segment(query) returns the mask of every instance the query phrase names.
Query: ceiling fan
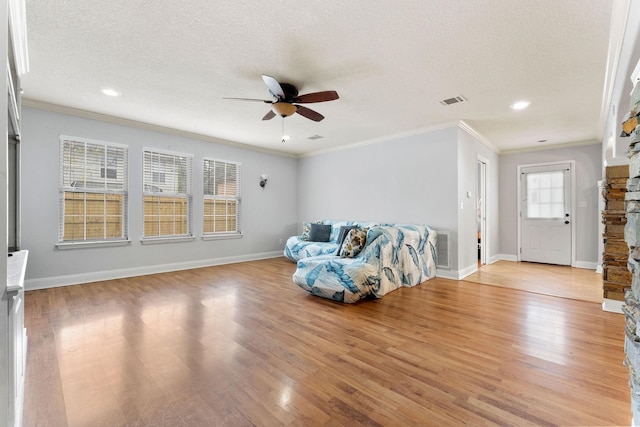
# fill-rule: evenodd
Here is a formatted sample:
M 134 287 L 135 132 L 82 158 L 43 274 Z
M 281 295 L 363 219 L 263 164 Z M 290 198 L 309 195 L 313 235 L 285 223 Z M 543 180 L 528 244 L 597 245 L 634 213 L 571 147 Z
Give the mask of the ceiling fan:
M 311 120 L 318 122 L 324 119 L 324 116 L 317 112 L 304 106 L 297 104 L 313 103 L 329 101 L 338 99 L 339 97 L 336 91 L 324 91 L 298 95 L 298 90 L 294 85 L 286 83 L 279 83 L 275 78 L 262 74 L 262 78 L 268 88 L 270 93 L 275 99 L 269 100 L 246 98 L 223 98 L 223 99 L 255 101 L 271 104 L 271 110 L 261 120 L 269 120 L 276 116 L 287 117 L 297 113 Z

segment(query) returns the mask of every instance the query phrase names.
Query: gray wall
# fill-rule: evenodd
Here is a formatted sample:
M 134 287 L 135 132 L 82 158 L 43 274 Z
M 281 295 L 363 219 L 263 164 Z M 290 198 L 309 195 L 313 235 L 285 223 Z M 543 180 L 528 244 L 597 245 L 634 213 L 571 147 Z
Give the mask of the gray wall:
M 477 267 L 477 217 L 476 206 L 478 173 L 477 168 L 478 155 L 482 156 L 487 162 L 486 176 L 487 222 L 488 234 L 487 238 L 489 249 L 487 258 L 488 262 L 494 261 L 500 252 L 499 241 L 499 156 L 461 128 L 459 131 L 458 170 L 459 183 L 458 188 L 458 208 L 462 202 L 463 209 L 459 210 L 458 225 L 458 270 L 469 272 Z M 471 197 L 467 197 L 467 192 L 471 192 Z
M 477 154 L 488 160 L 487 177 L 488 194 L 489 260 L 494 261 L 502 254 L 516 257 L 516 173 L 517 165 L 564 160 L 576 160 L 577 201 L 587 201 L 587 208 L 576 208 L 577 261 L 597 262 L 597 182 L 601 174 L 601 146 L 595 145 L 499 156 L 458 126 L 296 159 L 244 149 L 222 143 L 214 143 L 32 108 L 25 108 L 23 114 L 22 199 L 22 247 L 31 251 L 26 284 L 42 282 L 42 286 L 82 282 L 92 278 L 117 277 L 155 271 L 273 256 L 283 249 L 279 242 L 298 232 L 302 221 L 321 219 L 374 221 L 397 223 L 426 223 L 438 230 L 452 230 L 452 271 L 470 273 L 477 261 L 476 236 Z M 56 249 L 59 212 L 59 138 L 61 134 L 125 144 L 129 145 L 129 234 L 132 242 L 129 246 L 65 250 Z M 141 155 L 143 146 L 194 154 L 194 202 L 193 229 L 196 239 L 191 242 L 142 245 Z M 201 162 L 203 156 L 242 162 L 242 239 L 207 241 L 200 240 L 202 227 Z M 268 186 L 263 190 L 257 185 L 261 174 L 269 174 Z
M 505 154 L 500 156 L 500 208 L 499 212 L 500 222 L 500 247 L 503 255 L 517 256 L 517 165 L 571 160 L 575 160 L 576 192 L 576 206 L 581 202 L 586 202 L 586 207 L 576 207 L 575 217 L 576 225 L 576 262 L 597 263 L 597 258 L 599 213 L 598 208 L 598 194 L 597 181 L 601 179 L 602 162 L 601 155 L 602 146 L 598 144 L 522 153 Z
M 299 178 L 298 197 L 299 220 L 333 219 L 338 220 L 346 219 L 396 223 L 419 223 L 428 224 L 438 230 L 457 230 L 457 147 L 458 127 L 453 127 L 424 134 L 409 136 L 379 143 L 364 145 L 300 159 L 298 173 Z M 457 249 L 452 247 L 453 265 L 457 267 Z
M 100 272 L 108 276 L 120 276 L 149 270 L 192 265 L 220 260 L 239 260 L 268 255 L 273 256 L 284 248 L 278 242 L 297 232 L 296 196 L 297 192 L 297 160 L 289 157 L 248 150 L 229 145 L 208 142 L 31 108 L 23 108 L 22 169 L 22 248 L 30 250 L 27 282 L 42 278 L 63 277 L 62 282 L 76 282 L 73 278 L 101 277 Z M 59 213 L 59 138 L 61 134 L 129 145 L 129 235 L 132 243 L 127 246 L 65 250 L 56 249 Z M 190 242 L 141 245 L 142 227 L 142 147 L 148 147 L 194 154 L 193 188 L 194 202 L 193 229 L 196 239 Z M 200 239 L 202 228 L 202 198 L 202 156 L 242 162 L 242 239 L 206 241 Z M 260 174 L 270 175 L 265 190 L 258 186 Z
M 349 219 L 396 223 L 426 223 L 438 230 L 452 231 L 451 254 L 451 270 L 458 271 L 477 267 L 477 222 L 476 218 L 477 154 L 489 161 L 487 170 L 489 234 L 489 258 L 499 255 L 498 234 L 498 155 L 456 125 L 449 128 L 435 131 L 303 158 L 299 163 L 298 211 L 300 221 L 323 219 Z M 467 191 L 471 191 L 471 198 L 467 197 Z
M 456 146 L 457 128 L 451 128 L 426 134 L 406 137 L 387 142 L 366 145 L 300 159 L 298 170 L 298 207 L 300 221 L 319 219 L 347 219 L 402 223 L 426 223 L 436 228 L 452 230 L 456 228 Z

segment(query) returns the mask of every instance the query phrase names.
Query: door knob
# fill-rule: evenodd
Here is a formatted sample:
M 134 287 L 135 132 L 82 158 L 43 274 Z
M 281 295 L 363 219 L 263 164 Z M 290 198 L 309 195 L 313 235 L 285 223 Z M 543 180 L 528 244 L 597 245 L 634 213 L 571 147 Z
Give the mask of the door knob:
M 569 221 L 567 220 L 563 223 L 568 224 L 569 224 Z

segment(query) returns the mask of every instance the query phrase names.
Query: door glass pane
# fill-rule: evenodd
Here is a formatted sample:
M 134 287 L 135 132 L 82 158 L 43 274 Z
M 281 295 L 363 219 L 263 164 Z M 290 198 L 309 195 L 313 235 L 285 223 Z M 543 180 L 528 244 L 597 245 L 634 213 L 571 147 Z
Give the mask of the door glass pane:
M 557 219 L 564 218 L 564 208 L 565 204 L 564 195 L 564 175 L 563 171 L 548 172 L 530 173 L 526 174 L 527 193 L 526 208 L 527 218 L 532 219 Z

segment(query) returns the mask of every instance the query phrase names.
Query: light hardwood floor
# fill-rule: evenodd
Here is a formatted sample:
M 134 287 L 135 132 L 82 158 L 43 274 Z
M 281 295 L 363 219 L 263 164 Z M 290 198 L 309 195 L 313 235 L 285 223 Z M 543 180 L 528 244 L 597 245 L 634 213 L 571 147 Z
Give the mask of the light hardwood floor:
M 476 272 L 467 277 L 463 280 L 537 293 L 541 294 L 601 303 L 603 302 L 602 275 L 597 273 L 593 270 L 568 267 L 564 266 L 523 262 L 499 261 L 495 263 L 483 266 Z
M 631 419 L 627 372 L 622 365 L 624 316 L 601 311 L 599 304 L 549 296 L 469 282 L 434 279 L 412 288 L 399 289 L 382 298 L 351 305 L 334 303 L 308 294 L 290 281 L 296 266 L 283 258 L 29 292 L 26 296 L 26 324 L 29 340 L 24 426 L 112 426 L 365 425 L 401 426 L 418 425 L 629 425 Z

